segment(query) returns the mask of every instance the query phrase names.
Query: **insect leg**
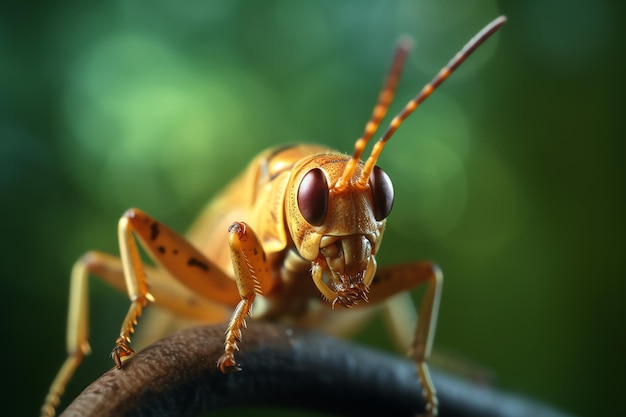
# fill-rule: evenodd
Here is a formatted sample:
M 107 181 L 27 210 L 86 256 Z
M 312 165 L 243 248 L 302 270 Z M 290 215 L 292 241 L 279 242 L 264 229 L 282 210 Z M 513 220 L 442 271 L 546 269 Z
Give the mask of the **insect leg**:
M 199 296 L 226 306 L 235 306 L 239 298 L 232 283 L 232 279 L 209 260 L 186 239 L 145 213 L 137 209 L 130 209 L 121 218 L 118 225 L 118 230 L 121 258 L 128 294 L 131 301 L 131 305 L 121 327 L 112 356 L 118 368 L 122 367 L 122 359 L 134 353 L 130 346 L 130 337 L 143 310 L 154 297 L 148 289 L 148 284 L 145 272 L 135 239 L 135 235 L 149 255 L 172 276 Z
M 250 309 L 257 293 L 270 293 L 275 283 L 273 279 L 265 253 L 253 230 L 244 222 L 235 222 L 229 228 L 229 242 L 233 267 L 241 300 L 236 307 L 229 324 L 226 333 L 224 354 L 219 358 L 217 365 L 223 373 L 241 370 L 234 357 L 234 353 L 238 348 L 237 343 L 241 341 L 242 329 L 246 327 L 245 317 L 250 313 Z
M 423 283 L 427 285 L 421 304 L 411 351 L 411 355 L 416 362 L 419 376 L 424 390 L 424 395 L 427 405 L 427 413 L 431 416 L 437 415 L 438 402 L 435 388 L 430 376 L 429 368 L 426 362 L 430 355 L 435 333 L 443 280 L 443 276 L 440 270 L 435 264 L 428 262 L 418 262 L 382 268 L 378 270 L 371 285 L 370 298 L 372 302 L 379 301 L 396 293 L 407 290 Z
M 144 265 L 145 272 L 150 279 L 150 292 L 154 297 L 160 307 L 173 313 L 187 318 L 207 322 L 218 322 L 224 320 L 224 313 L 220 313 L 220 310 L 230 310 L 223 306 L 205 299 L 179 282 L 162 268 Z M 96 251 L 89 251 L 78 261 L 86 267 L 88 273 L 100 278 L 122 293 L 126 292 L 126 286 L 122 262 L 119 257 Z
M 52 383 L 41 410 L 41 416 L 55 416 L 55 407 L 60 403 L 60 397 L 63 393 L 71 377 L 82 360 L 90 351 L 88 340 L 88 267 L 90 258 L 89 253 L 76 261 L 72 269 L 71 277 L 66 342 L 68 356 Z
M 91 273 L 97 276 L 121 292 L 125 292 L 125 285 L 122 264 L 119 258 L 97 251 L 90 251 L 85 254 L 74 263 L 71 274 L 66 341 L 68 356 L 51 385 L 44 404 L 41 409 L 41 416 L 53 416 L 60 399 L 69 381 L 84 357 L 91 352 L 88 340 L 89 327 L 88 323 L 89 311 L 89 305 L 88 279 Z M 155 270 L 153 275 L 158 275 Z
M 68 316 L 66 341 L 68 356 L 51 385 L 41 410 L 41 416 L 53 416 L 56 408 L 68 382 L 83 359 L 90 351 L 88 339 L 89 335 L 89 302 L 88 279 L 91 273 L 122 293 L 127 291 L 122 260 L 117 257 L 99 251 L 90 251 L 77 260 L 73 265 L 70 283 L 70 296 Z M 150 266 L 143 266 L 150 279 L 151 292 L 158 301 L 160 306 L 179 315 L 193 319 L 215 322 L 225 320 L 227 311 L 222 304 L 212 302 L 198 295 L 196 291 L 189 289 L 176 280 L 164 269 Z M 237 295 L 231 282 L 234 295 Z
M 68 356 L 51 385 L 44 404 L 41 409 L 41 416 L 51 416 L 55 414 L 55 409 L 69 381 L 82 360 L 90 351 L 88 339 L 89 330 L 88 319 L 89 315 L 88 296 L 88 280 L 91 274 L 98 277 L 122 293 L 126 291 L 125 279 L 121 260 L 117 257 L 98 251 L 90 251 L 77 260 L 72 269 L 71 278 L 66 341 Z M 201 298 L 175 281 L 164 270 L 147 266 L 146 270 L 151 279 L 151 291 L 162 307 L 186 317 L 207 321 L 222 321 L 225 317 L 225 310 L 219 306 Z

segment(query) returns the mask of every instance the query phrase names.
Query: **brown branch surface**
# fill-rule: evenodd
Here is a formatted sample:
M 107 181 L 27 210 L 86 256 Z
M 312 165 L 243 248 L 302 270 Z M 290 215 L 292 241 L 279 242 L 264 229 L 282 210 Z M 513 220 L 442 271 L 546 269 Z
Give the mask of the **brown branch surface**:
M 338 415 L 386 415 L 411 416 L 423 410 L 424 405 L 415 367 L 410 361 L 307 330 L 289 328 L 268 323 L 254 323 L 245 332 L 238 358 L 244 371 L 224 375 L 217 370 L 216 362 L 223 350 L 224 325 L 191 328 L 159 341 L 130 358 L 121 370 L 111 369 L 85 389 L 60 416 L 64 417 L 77 416 L 194 416 L 204 411 L 237 406 L 285 406 L 329 412 Z M 478 386 L 443 373 L 433 371 L 433 378 L 439 394 L 441 416 L 519 417 L 523 416 L 566 417 L 563 413 L 530 400 Z

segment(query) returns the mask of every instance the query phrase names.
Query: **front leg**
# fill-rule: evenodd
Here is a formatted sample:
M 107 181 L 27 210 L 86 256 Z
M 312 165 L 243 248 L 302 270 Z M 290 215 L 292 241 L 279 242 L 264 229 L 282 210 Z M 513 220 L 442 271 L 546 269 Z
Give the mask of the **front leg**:
M 120 333 L 112 353 L 117 368 L 121 368 L 124 359 L 134 353 L 130 345 L 130 339 L 138 320 L 147 304 L 155 299 L 149 291 L 148 281 L 135 237 L 150 257 L 173 277 L 192 291 L 198 296 L 225 306 L 233 306 L 239 299 L 233 287 L 231 278 L 222 271 L 182 236 L 142 211 L 137 209 L 129 209 L 120 219 L 118 226 L 119 245 L 126 286 L 131 305 L 121 327 Z
M 241 341 L 242 329 L 246 327 L 246 316 L 249 315 L 252 304 L 257 293 L 264 294 L 269 294 L 273 288 L 275 283 L 271 274 L 265 252 L 253 231 L 245 222 L 235 222 L 228 228 L 231 255 L 237 286 L 241 299 L 234 311 L 226 332 L 224 353 L 217 362 L 219 368 L 223 373 L 242 370 L 235 360 L 234 353 L 238 348 L 237 343 Z
M 410 289 L 425 283 L 427 287 L 422 299 L 416 328 L 410 354 L 416 363 L 419 377 L 423 387 L 423 394 L 426 401 L 426 408 L 427 416 L 436 416 L 438 412 L 438 402 L 435 387 L 432 381 L 427 363 L 433 344 L 441 295 L 443 276 L 437 265 L 429 262 L 416 262 L 407 264 L 381 268 L 377 271 L 371 286 L 372 301 L 379 301 L 396 293 Z M 401 323 L 393 323 L 393 330 L 400 329 Z M 397 315 L 390 318 L 398 317 Z

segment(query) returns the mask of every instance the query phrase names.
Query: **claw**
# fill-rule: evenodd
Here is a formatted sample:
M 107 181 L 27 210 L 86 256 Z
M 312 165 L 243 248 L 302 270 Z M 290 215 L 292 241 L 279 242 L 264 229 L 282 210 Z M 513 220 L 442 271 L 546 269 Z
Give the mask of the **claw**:
M 122 368 L 124 358 L 133 355 L 135 352 L 128 344 L 125 340 L 118 340 L 116 345 L 111 352 L 111 356 L 115 363 L 118 370 Z
M 229 354 L 223 354 L 216 363 L 221 372 L 225 374 L 230 373 L 237 372 L 242 370 L 240 364 L 236 363 L 233 355 Z

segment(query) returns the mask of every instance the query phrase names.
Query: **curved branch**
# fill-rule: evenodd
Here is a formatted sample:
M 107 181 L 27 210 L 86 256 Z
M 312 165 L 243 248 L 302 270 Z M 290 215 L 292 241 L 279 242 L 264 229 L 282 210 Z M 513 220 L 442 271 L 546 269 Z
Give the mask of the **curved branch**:
M 143 350 L 127 361 L 121 370 L 112 369 L 91 384 L 62 412 L 61 417 L 80 416 L 194 416 L 204 411 L 233 406 L 254 405 L 288 406 L 349 416 L 377 414 L 407 416 L 416 415 L 424 406 L 415 366 L 408 360 L 349 343 L 312 331 L 265 323 L 254 323 L 246 330 L 238 357 L 244 371 L 224 375 L 217 370 L 216 361 L 223 351 L 224 325 L 191 328 L 159 341 Z M 457 416 L 505 417 L 522 416 L 566 417 L 566 415 L 548 407 L 520 397 L 477 386 L 444 373 L 433 371 L 433 378 L 439 394 L 440 416 Z

